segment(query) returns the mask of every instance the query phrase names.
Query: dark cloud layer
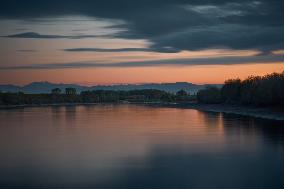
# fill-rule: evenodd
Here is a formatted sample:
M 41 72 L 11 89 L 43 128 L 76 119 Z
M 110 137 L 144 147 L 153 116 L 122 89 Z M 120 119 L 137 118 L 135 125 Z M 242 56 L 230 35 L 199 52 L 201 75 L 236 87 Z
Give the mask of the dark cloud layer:
M 5 18 L 28 19 L 34 18 L 67 15 L 83 15 L 101 18 L 107 18 L 124 20 L 126 24 L 114 27 L 122 27 L 128 30 L 115 35 L 118 37 L 138 39 L 147 39 L 154 43 L 151 49 L 164 49 L 171 48 L 177 51 L 182 50 L 195 50 L 212 48 L 253 49 L 260 50 L 264 52 L 268 52 L 272 50 L 284 49 L 284 1 L 280 0 L 178 0 L 73 0 L 44 0 L 40 1 L 36 0 L 3 0 L 0 4 L 0 18 Z
M 93 48 L 74 48 L 70 49 L 64 49 L 64 51 L 71 52 L 135 52 L 140 51 L 147 52 L 152 51 L 152 50 L 145 48 L 127 48 L 113 49 L 109 49 Z
M 175 49 L 171 48 L 161 48 L 163 49 L 155 48 L 125 48 L 111 49 L 93 48 L 73 48 L 69 49 L 64 49 L 64 51 L 69 52 L 151 52 L 168 53 L 174 53 L 179 52 Z
M 40 34 L 33 32 L 26 32 L 24 33 L 15 34 L 11 35 L 3 36 L 1 37 L 12 38 L 27 38 L 44 39 L 78 39 L 87 38 L 104 37 L 108 37 L 104 35 L 50 35 Z
M 119 68 L 142 67 L 146 67 L 169 66 L 183 66 L 206 65 L 229 65 L 242 64 L 265 63 L 280 63 L 284 61 L 284 55 L 261 55 L 259 56 L 250 56 L 238 57 L 240 56 L 232 57 L 227 57 L 205 58 L 191 58 L 175 59 L 161 60 L 143 61 L 125 62 L 111 63 L 89 62 L 81 62 L 61 63 L 43 64 L 41 65 L 37 64 L 22 66 L 4 67 L 0 67 L 0 70 L 24 70 L 29 69 L 27 70 L 36 69 L 34 70 L 41 69 L 58 69 L 81 68 Z

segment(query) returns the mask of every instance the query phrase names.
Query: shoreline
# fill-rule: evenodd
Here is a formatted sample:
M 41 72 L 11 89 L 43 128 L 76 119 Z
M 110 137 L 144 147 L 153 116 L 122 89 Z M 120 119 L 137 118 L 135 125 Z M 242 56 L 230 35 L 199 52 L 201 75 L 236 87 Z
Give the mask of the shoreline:
M 155 105 L 159 104 L 159 105 L 163 104 L 167 104 L 168 103 L 154 102 L 126 102 L 128 103 L 122 102 L 105 102 L 103 103 L 61 103 L 43 104 L 30 104 L 12 105 L 0 105 L 0 110 L 11 109 L 22 108 L 39 107 L 48 107 L 65 106 L 76 106 L 93 105 L 113 105 L 128 104 L 145 105 Z
M 284 110 L 279 108 L 265 107 L 261 107 L 245 106 L 237 105 L 217 104 L 209 104 L 189 103 L 178 103 L 174 104 L 169 104 L 161 105 L 165 107 L 179 108 L 192 109 L 209 112 L 232 114 L 251 117 L 258 118 L 274 120 L 280 121 L 284 121 Z
M 150 102 L 133 102 L 123 103 L 120 102 L 116 103 L 72 103 L 40 104 L 36 104 L 14 105 L 1 105 L 0 110 L 20 108 L 37 107 L 41 107 L 68 106 L 101 105 L 107 105 L 112 104 L 116 105 L 123 104 L 143 105 L 155 107 L 181 108 L 188 109 L 193 109 L 203 111 L 221 113 L 232 114 L 257 118 L 268 119 L 273 120 L 284 121 L 284 110 L 279 109 L 275 108 L 263 107 L 264 108 L 259 107 L 247 106 L 236 105 L 218 104 L 209 104 L 191 103 L 187 102 L 175 103 Z

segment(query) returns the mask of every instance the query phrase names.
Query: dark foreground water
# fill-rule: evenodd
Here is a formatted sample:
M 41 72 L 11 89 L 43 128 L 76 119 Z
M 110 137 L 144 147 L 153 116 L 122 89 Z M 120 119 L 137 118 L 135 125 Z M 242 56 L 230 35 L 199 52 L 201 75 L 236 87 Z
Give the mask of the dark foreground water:
M 0 189 L 16 188 L 27 189 L 56 188 L 61 189 L 70 188 L 83 189 L 88 188 L 101 189 L 116 188 L 131 189 L 167 189 L 183 188 L 192 189 L 239 189 L 284 188 L 284 123 L 245 117 L 228 115 L 219 113 L 209 113 L 190 109 L 164 108 L 130 105 L 95 105 L 91 106 L 45 107 L 7 110 L 0 110 Z

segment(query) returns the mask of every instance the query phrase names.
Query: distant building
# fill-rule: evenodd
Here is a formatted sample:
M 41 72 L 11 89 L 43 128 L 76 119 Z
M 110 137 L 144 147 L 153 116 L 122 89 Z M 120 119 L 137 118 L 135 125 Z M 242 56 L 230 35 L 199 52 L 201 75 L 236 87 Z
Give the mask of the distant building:
M 51 93 L 56 95 L 61 94 L 61 89 L 57 88 L 53 89 L 52 89 Z
M 76 89 L 74 88 L 66 88 L 65 90 L 65 94 L 68 95 L 76 95 Z

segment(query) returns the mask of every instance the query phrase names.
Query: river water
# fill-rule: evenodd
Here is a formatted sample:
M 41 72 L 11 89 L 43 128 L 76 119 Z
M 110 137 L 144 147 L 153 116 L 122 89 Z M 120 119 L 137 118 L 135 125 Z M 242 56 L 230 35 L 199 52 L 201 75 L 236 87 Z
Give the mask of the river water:
M 137 105 L 90 105 L 84 106 L 36 107 L 16 109 L 0 110 L 0 189 L 12 188 L 57 189 L 73 188 L 80 189 L 91 188 L 98 189 L 102 188 L 145 189 L 168 189 L 182 188 L 193 189 L 225 189 L 284 188 L 284 122 L 217 113 L 204 112 L 191 109 L 141 106 Z

